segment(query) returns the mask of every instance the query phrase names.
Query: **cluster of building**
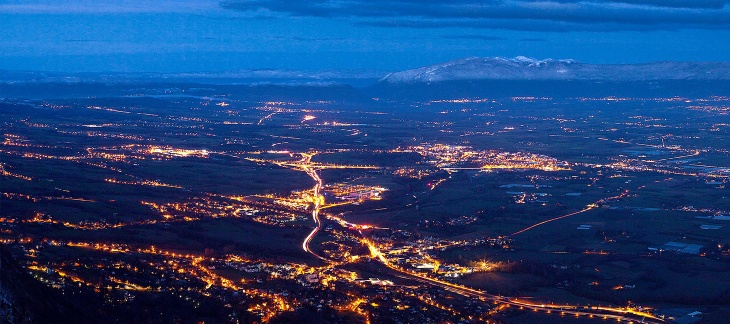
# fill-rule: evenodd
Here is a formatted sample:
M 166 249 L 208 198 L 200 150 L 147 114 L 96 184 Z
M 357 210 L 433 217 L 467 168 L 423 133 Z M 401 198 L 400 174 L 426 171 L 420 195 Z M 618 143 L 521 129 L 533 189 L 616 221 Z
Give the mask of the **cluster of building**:
M 333 197 L 338 200 L 347 201 L 355 201 L 360 202 L 370 200 L 379 200 L 383 197 L 380 195 L 388 189 L 377 186 L 357 185 L 342 183 L 338 183 L 336 184 L 328 184 L 324 186 L 324 193 L 325 197 Z
M 440 279 L 451 279 L 475 272 L 491 271 L 498 269 L 498 263 L 493 263 L 483 260 L 471 262 L 463 265 L 455 263 L 443 264 L 434 253 L 451 248 L 460 248 L 474 246 L 488 246 L 500 249 L 509 249 L 514 240 L 507 237 L 487 238 L 472 240 L 453 240 L 439 239 L 432 237 L 420 237 L 402 230 L 398 230 L 373 236 L 372 241 L 391 264 L 414 271 L 428 273 Z M 411 239 L 404 240 L 407 237 Z
M 570 170 L 570 164 L 545 155 L 535 154 L 524 152 L 507 152 L 491 150 L 477 150 L 470 146 L 440 144 L 425 144 L 417 146 L 412 146 L 403 151 L 415 152 L 423 156 L 428 159 L 428 163 L 442 169 L 448 170 L 453 169 L 474 169 L 486 171 L 497 169 L 533 169 L 545 171 L 551 171 Z
M 278 204 L 268 204 L 264 201 L 259 201 L 247 200 L 241 197 L 213 196 L 191 198 L 187 201 L 179 202 L 158 203 L 152 202 L 141 202 L 145 205 L 157 212 L 163 218 L 159 221 L 168 222 L 193 221 L 204 219 L 210 219 L 230 217 L 231 218 L 244 218 L 267 225 L 278 226 L 285 226 L 291 223 L 306 220 L 306 215 L 295 211 L 281 210 Z

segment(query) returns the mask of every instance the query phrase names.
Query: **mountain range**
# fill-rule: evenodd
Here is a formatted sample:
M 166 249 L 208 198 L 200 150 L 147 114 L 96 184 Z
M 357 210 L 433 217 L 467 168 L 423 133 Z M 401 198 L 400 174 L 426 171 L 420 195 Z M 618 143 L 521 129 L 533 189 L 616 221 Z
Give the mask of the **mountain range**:
M 595 64 L 583 63 L 570 59 L 538 59 L 519 56 L 513 58 L 493 57 L 484 58 L 470 57 L 413 69 L 390 73 L 376 70 L 315 70 L 311 71 L 276 69 L 261 69 L 211 72 L 171 73 L 72 73 L 29 71 L 0 71 L 0 83 L 98 83 L 187 82 L 210 84 L 254 84 L 259 83 L 282 84 L 304 84 L 308 85 L 342 83 L 358 86 L 366 86 L 378 81 L 382 83 L 426 83 L 448 81 L 481 80 L 563 80 L 620 81 L 683 80 L 730 80 L 730 62 L 681 62 L 669 61 L 634 64 Z
M 82 95 L 104 97 L 170 94 L 175 93 L 189 95 L 197 93 L 200 88 L 216 88 L 220 93 L 247 100 L 289 99 L 306 100 L 341 100 L 372 103 L 373 98 L 384 102 L 478 97 L 503 98 L 526 96 L 565 98 L 589 96 L 662 97 L 683 96 L 692 97 L 725 96 L 730 92 L 730 62 L 660 62 L 636 64 L 587 64 L 573 60 L 535 59 L 519 56 L 514 58 L 466 58 L 414 69 L 390 73 L 372 70 L 335 70 L 309 71 L 266 69 L 214 72 L 178 73 L 75 73 L 16 71 L 0 71 L 0 98 L 69 98 Z
M 379 81 L 387 83 L 426 83 L 448 81 L 479 80 L 580 80 L 603 81 L 640 81 L 663 80 L 730 80 L 730 62 L 659 62 L 636 64 L 593 64 L 581 63 L 574 60 L 561 60 L 547 59 L 541 60 L 520 56 L 513 58 L 485 58 L 471 57 L 404 71 L 391 73 Z

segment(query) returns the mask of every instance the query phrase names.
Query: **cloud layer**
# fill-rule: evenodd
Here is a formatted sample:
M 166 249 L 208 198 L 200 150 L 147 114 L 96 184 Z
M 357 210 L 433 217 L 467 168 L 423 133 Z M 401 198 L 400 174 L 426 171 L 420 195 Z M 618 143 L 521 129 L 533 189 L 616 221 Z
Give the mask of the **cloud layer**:
M 516 0 L 453 0 L 449 1 L 433 0 L 324 0 L 302 1 L 276 0 L 231 0 L 220 3 L 222 8 L 243 12 L 254 12 L 303 17 L 351 18 L 358 24 L 386 27 L 408 27 L 419 28 L 460 27 L 544 31 L 589 31 L 644 30 L 701 29 L 730 29 L 730 0 Z
M 119 13 L 123 14 L 136 13 L 197 13 L 203 11 L 217 9 L 219 4 L 214 0 L 156 0 L 152 1 L 148 0 L 0 0 L 0 13 L 9 14 L 110 14 Z

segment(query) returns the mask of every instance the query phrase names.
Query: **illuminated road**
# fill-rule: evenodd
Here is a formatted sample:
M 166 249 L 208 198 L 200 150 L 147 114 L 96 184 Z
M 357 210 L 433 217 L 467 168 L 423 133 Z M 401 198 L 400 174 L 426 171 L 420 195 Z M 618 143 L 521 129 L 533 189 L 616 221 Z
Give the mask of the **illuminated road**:
M 587 208 L 571 213 L 564 215 L 556 217 L 534 224 L 516 232 L 513 233 L 509 236 L 514 236 L 522 233 L 542 225 L 555 221 L 566 218 L 586 212 L 593 209 L 597 208 L 604 203 L 611 200 L 619 199 L 624 197 L 628 194 L 628 190 L 623 192 L 619 195 L 602 199 L 594 203 L 587 206 Z
M 263 117 L 258 121 L 257 125 L 261 125 L 264 121 L 271 118 L 276 114 L 280 112 L 281 111 L 276 111 L 274 112 L 269 114 Z
M 595 208 L 597 208 L 593 206 L 589 206 L 589 207 L 579 211 L 564 215 L 546 220 L 535 224 L 518 231 L 511 234 L 511 236 L 513 236 L 517 235 L 534 228 L 548 223 L 579 214 L 586 212 Z
M 668 158 L 656 160 L 649 160 L 646 162 L 662 162 L 672 160 L 682 159 L 686 158 L 693 157 L 700 155 L 700 151 L 697 151 L 691 154 L 680 156 Z
M 544 312 L 548 314 L 558 314 L 563 316 L 567 315 L 577 317 L 584 317 L 608 320 L 615 320 L 619 322 L 628 322 L 661 323 L 665 321 L 650 314 L 630 309 L 595 306 L 581 306 L 565 305 L 543 304 L 536 304 L 513 298 L 500 296 L 491 295 L 480 291 L 456 285 L 417 275 L 400 275 L 401 278 L 414 280 L 423 283 L 439 287 L 445 290 L 469 297 L 474 297 L 489 300 L 496 303 L 539 312 Z M 636 317 L 628 317 L 632 315 Z
M 323 183 L 320 177 L 315 170 L 309 166 L 311 162 L 311 158 L 314 154 L 306 154 L 302 153 L 302 160 L 300 168 L 308 174 L 315 181 L 315 185 L 313 188 L 313 195 L 312 199 L 313 205 L 312 216 L 316 226 L 304 240 L 302 244 L 302 249 L 320 259 L 326 261 L 330 261 L 311 250 L 309 246 L 310 243 L 314 237 L 322 227 L 322 223 L 319 217 L 319 213 L 324 202 L 324 197 L 320 193 Z
M 311 162 L 311 158 L 318 153 L 297 153 L 303 158 L 296 162 L 292 162 L 247 158 L 245 159 L 257 163 L 270 163 L 275 164 L 281 167 L 290 168 L 303 171 L 309 175 L 315 182 L 315 185 L 312 189 L 312 195 L 311 199 L 313 204 L 312 217 L 315 223 L 316 227 L 307 235 L 302 243 L 302 249 L 320 259 L 327 262 L 333 261 L 319 255 L 310 249 L 309 245 L 318 232 L 321 230 L 322 224 L 319 215 L 321 209 L 326 208 L 324 198 L 320 193 L 323 187 L 323 182 L 316 170 L 325 169 L 377 169 L 379 167 L 362 165 L 340 165 Z

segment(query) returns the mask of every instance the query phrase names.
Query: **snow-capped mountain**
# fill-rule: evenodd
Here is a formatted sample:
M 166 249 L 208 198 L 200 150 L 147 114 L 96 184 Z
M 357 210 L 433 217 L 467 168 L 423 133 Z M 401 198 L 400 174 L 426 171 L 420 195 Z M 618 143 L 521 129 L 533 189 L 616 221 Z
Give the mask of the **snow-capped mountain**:
M 639 64 L 591 64 L 581 63 L 574 60 L 559 60 L 549 59 L 539 60 L 522 56 L 512 58 L 482 58 L 474 57 L 457 60 L 410 70 L 392 73 L 383 78 L 380 82 L 393 83 L 426 83 L 444 81 L 473 80 L 591 80 L 624 81 L 673 80 L 730 80 L 730 62 L 659 62 Z

